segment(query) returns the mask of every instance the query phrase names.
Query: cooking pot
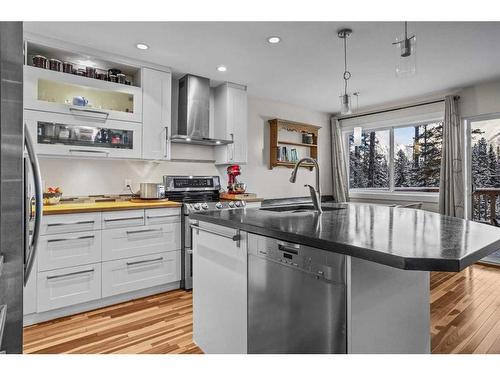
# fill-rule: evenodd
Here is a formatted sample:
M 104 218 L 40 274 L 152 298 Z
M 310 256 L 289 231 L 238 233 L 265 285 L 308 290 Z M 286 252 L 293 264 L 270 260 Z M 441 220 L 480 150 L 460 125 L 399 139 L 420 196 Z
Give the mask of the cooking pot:
M 157 183 L 140 183 L 140 199 L 163 199 L 165 190 L 164 185 Z

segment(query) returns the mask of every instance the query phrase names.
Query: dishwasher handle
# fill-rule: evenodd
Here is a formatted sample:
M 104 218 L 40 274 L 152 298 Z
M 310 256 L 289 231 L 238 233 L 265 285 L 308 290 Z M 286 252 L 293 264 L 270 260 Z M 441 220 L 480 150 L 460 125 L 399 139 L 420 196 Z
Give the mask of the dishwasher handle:
M 232 241 L 236 241 L 237 243 L 237 247 L 240 247 L 240 243 L 241 239 L 240 230 L 237 230 L 237 234 L 233 235 L 226 234 L 213 230 L 206 228 L 201 227 L 198 225 L 194 224 L 190 224 L 190 228 L 197 230 L 197 232 L 201 230 L 202 231 L 212 234 L 231 239 Z
M 298 244 L 290 243 L 282 241 L 277 241 L 279 251 L 280 250 L 289 253 L 297 255 L 300 248 L 300 245 Z

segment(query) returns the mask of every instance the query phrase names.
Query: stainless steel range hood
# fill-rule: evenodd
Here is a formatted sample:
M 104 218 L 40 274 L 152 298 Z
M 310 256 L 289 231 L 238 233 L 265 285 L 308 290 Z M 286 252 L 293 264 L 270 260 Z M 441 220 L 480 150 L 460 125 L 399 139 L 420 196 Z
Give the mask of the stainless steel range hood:
M 210 82 L 208 78 L 191 75 L 186 75 L 179 80 L 178 124 L 173 124 L 171 140 L 177 143 L 209 145 L 221 145 L 233 143 L 233 140 L 216 139 L 210 138 L 209 129 L 210 93 Z

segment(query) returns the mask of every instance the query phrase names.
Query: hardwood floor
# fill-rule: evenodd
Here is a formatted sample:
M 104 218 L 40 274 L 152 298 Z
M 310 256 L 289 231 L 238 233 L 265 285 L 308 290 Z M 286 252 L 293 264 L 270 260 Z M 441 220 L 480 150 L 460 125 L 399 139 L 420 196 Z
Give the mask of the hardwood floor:
M 24 329 L 24 353 L 124 353 L 128 354 L 151 353 L 185 353 L 189 354 L 202 353 L 192 340 L 192 293 L 179 290 L 160 294 L 75 315 L 31 326 Z
M 491 266 L 474 265 L 459 273 L 431 273 L 431 321 L 432 353 L 500 353 L 500 268 Z
M 24 331 L 24 353 L 202 353 L 192 340 L 192 293 L 180 290 L 169 292 L 27 327 Z M 480 265 L 474 265 L 459 273 L 431 273 L 431 332 L 433 353 L 500 353 L 500 268 Z

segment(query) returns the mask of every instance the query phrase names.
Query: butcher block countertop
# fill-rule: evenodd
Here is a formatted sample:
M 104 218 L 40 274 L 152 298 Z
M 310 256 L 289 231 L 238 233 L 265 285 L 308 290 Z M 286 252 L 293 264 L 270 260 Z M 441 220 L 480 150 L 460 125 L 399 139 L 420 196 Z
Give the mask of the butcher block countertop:
M 62 203 L 55 205 L 45 205 L 43 208 L 43 215 L 68 214 L 90 212 L 113 211 L 154 208 L 174 208 L 181 207 L 180 203 L 169 201 L 148 202 L 142 203 L 135 203 L 128 201 L 111 201 L 107 202 L 96 202 L 74 203 Z

